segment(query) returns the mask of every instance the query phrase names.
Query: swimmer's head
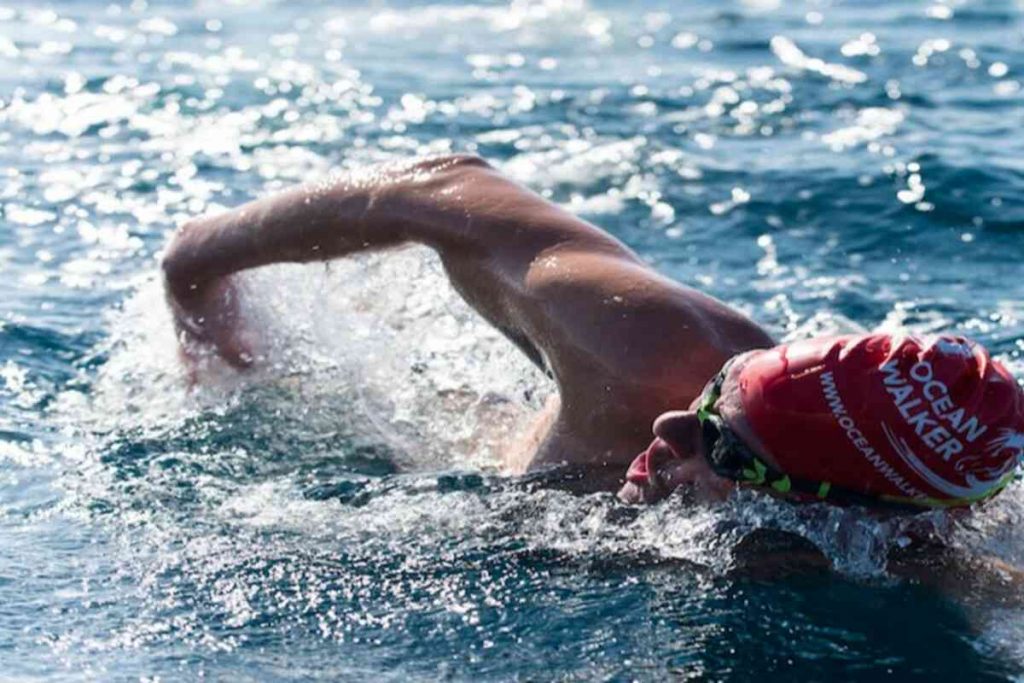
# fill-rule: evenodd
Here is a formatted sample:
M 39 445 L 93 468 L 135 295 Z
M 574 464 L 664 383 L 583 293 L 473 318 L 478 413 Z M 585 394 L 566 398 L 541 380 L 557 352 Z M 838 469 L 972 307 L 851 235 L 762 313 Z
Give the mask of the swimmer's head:
M 695 502 L 716 502 L 726 500 L 737 484 L 736 479 L 714 470 L 709 458 L 715 447 L 715 436 L 710 428 L 702 423 L 701 404 L 712 399 L 716 412 L 733 435 L 752 448 L 764 461 L 772 461 L 744 417 L 735 378 L 756 351 L 741 355 L 729 361 L 688 410 L 667 412 L 658 417 L 653 426 L 655 438 L 646 451 L 634 459 L 627 472 L 626 482 L 617 496 L 626 503 L 653 503 L 676 491 L 682 491 L 686 498 Z
M 789 497 L 920 510 L 941 507 L 964 507 L 994 496 L 1011 480 L 1024 454 L 1024 395 L 1008 371 L 980 345 L 958 337 L 926 339 L 885 335 L 863 335 L 814 339 L 746 353 L 733 360 L 688 412 L 666 414 L 659 421 L 687 419 L 692 426 L 689 439 L 671 437 L 688 433 L 679 427 L 659 439 L 673 445 L 683 461 L 700 460 L 686 472 L 699 472 L 703 488 L 708 490 L 709 473 L 721 480 L 765 488 Z M 629 501 L 647 500 L 666 488 L 661 482 L 691 484 L 699 479 L 667 476 L 681 465 L 666 459 L 657 441 L 632 465 L 621 498 Z M 652 492 L 648 497 L 638 496 L 635 489 Z

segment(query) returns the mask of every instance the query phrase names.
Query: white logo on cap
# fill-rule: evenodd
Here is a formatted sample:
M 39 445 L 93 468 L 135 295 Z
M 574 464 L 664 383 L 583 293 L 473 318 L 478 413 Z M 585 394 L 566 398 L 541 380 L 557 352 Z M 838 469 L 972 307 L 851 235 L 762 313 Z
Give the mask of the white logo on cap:
M 1024 459 L 1024 433 L 1008 428 L 1001 428 L 998 436 L 989 441 L 987 448 L 987 452 L 994 455 L 1006 450 L 1012 451 L 1013 457 L 1019 460 Z
M 1009 470 L 1008 466 L 996 471 L 967 471 L 963 473 L 966 486 L 956 484 L 930 468 L 916 455 L 907 442 L 885 423 L 881 422 L 881 427 L 888 441 L 900 457 L 923 479 L 930 485 L 945 494 L 956 497 L 969 499 L 976 498 L 990 491 L 999 482 L 999 478 Z M 962 470 L 958 465 L 957 469 Z
M 967 342 L 957 339 L 945 337 L 941 337 L 936 340 L 935 345 L 938 350 L 945 354 L 967 358 L 973 357 L 971 345 Z

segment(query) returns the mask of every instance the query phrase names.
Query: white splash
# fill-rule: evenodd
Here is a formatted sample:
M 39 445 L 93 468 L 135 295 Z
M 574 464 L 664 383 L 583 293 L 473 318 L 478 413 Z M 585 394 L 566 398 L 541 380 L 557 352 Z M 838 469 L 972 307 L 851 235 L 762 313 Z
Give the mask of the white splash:
M 506 339 L 480 319 L 448 286 L 437 259 L 426 249 L 414 248 L 316 266 L 278 266 L 240 276 L 245 317 L 260 341 L 258 368 L 241 374 L 216 361 L 206 364 L 197 389 L 188 393 L 160 283 L 154 280 L 144 283 L 113 321 L 112 353 L 96 382 L 94 419 L 109 429 L 173 424 L 189 411 L 221 403 L 238 391 L 268 386 L 281 393 L 279 410 L 304 411 L 310 432 L 329 431 L 331 420 L 361 421 L 365 430 L 387 441 L 410 467 L 435 469 L 458 463 L 496 467 L 502 446 L 521 428 L 553 387 Z M 348 415 L 336 414 L 341 404 Z

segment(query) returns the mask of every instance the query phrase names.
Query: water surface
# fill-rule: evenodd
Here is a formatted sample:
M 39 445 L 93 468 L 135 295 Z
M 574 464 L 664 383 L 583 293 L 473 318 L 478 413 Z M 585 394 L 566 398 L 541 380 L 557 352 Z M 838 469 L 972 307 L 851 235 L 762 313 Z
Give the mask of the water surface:
M 186 392 L 157 275 L 158 253 L 182 220 L 346 168 L 421 154 L 467 151 L 482 154 L 513 177 L 615 234 L 662 272 L 737 305 L 785 339 L 850 329 L 952 331 L 977 337 L 1019 374 L 1024 368 L 1024 286 L 1020 278 L 1024 218 L 1022 6 L 1011 2 L 645 2 L 558 0 L 465 4 L 272 2 L 82 2 L 0 6 L 0 573 L 0 665 L 6 678 L 29 680 L 229 679 L 234 680 L 619 680 L 673 677 L 707 680 L 1022 680 L 1024 613 L 972 588 L 938 590 L 893 578 L 884 559 L 908 531 L 852 512 L 789 508 L 749 494 L 721 508 L 623 508 L 608 494 L 581 495 L 497 474 L 497 452 L 553 388 L 455 297 L 429 254 L 415 250 L 321 266 L 268 268 L 245 279 L 247 313 L 265 332 L 263 369 L 244 377 L 216 367 L 202 390 Z M 1024 565 L 1024 496 L 1016 485 L 990 507 L 947 533 L 951 547 Z M 757 528 L 793 530 L 825 552 L 832 570 L 766 577 L 738 570 L 737 545 Z

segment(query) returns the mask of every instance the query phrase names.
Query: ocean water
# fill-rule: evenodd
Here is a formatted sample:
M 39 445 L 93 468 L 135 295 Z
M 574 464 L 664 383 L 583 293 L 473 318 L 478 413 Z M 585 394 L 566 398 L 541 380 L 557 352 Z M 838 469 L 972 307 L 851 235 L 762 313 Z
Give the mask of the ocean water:
M 496 452 L 553 390 L 550 384 L 452 294 L 430 253 L 416 249 L 322 265 L 269 268 L 244 277 L 244 308 L 260 336 L 260 369 L 241 375 L 213 365 L 199 389 L 187 391 L 157 273 L 160 250 L 181 221 L 341 169 L 421 154 L 468 150 L 622 239 L 661 272 L 732 302 L 787 340 L 833 330 L 953 331 L 974 336 L 1019 374 L 1024 350 L 1024 108 L 1024 4 L 994 0 L 856 2 L 529 0 L 488 3 L 254 1 L 2 3 L 0 29 L 0 678 L 4 680 L 715 680 L 1024 680 L 1024 616 L 1019 586 L 967 572 L 938 587 L 895 577 L 885 557 L 905 543 L 911 522 L 875 520 L 855 511 L 793 508 L 747 493 L 725 506 L 625 508 L 608 493 L 580 494 L 498 472 Z M 959 553 L 1024 565 L 1024 493 L 1017 484 L 983 511 L 942 528 L 943 544 Z M 745 570 L 741 546 L 766 529 L 795 533 L 825 554 L 826 569 Z

